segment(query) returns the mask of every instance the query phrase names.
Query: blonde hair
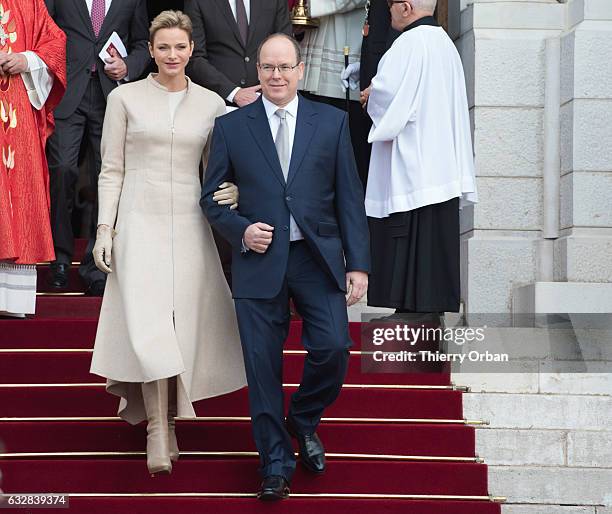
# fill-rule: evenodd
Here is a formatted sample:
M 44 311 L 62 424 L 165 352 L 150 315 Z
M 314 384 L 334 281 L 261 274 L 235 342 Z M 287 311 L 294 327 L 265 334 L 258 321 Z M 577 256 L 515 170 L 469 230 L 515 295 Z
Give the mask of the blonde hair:
M 149 32 L 150 37 L 148 38 L 152 45 L 156 34 L 160 29 L 178 28 L 186 32 L 191 43 L 192 39 L 192 23 L 188 15 L 179 10 L 167 10 L 162 12 L 154 18 L 150 25 Z

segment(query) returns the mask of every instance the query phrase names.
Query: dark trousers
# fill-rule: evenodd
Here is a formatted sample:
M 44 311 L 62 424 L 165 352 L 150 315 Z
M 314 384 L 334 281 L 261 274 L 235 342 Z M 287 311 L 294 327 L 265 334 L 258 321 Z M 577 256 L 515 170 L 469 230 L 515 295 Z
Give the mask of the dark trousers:
M 291 243 L 285 279 L 279 295 L 271 299 L 235 299 L 235 303 L 247 375 L 253 434 L 260 457 L 260 471 L 263 477 L 280 474 L 290 481 L 296 466 L 292 443 L 284 424 L 284 399 L 282 387 L 283 344 L 288 334 L 290 318 L 289 305 L 290 296 L 303 320 L 302 344 L 307 352 L 300 386 L 292 396 L 288 413 L 300 433 L 311 434 L 315 432 L 325 408 L 337 398 L 346 374 L 351 343 L 349 335 L 345 296 L 314 259 L 306 242 Z
M 90 166 L 90 183 L 96 192 L 101 163 L 100 146 L 106 103 L 98 78 L 94 74 L 78 107 L 72 115 L 64 119 L 56 119 L 55 131 L 47 143 L 47 153 L 50 175 L 51 222 L 57 262 L 70 263 L 74 252 L 74 238 L 71 218 L 74 205 L 75 188 L 79 175 L 79 153 L 85 136 L 93 157 Z M 105 275 L 95 267 L 91 253 L 95 240 L 89 242 L 88 250 L 83 260 L 80 272 L 87 284 L 105 279 Z M 97 200 L 96 207 L 90 221 L 94 236 L 97 214 Z

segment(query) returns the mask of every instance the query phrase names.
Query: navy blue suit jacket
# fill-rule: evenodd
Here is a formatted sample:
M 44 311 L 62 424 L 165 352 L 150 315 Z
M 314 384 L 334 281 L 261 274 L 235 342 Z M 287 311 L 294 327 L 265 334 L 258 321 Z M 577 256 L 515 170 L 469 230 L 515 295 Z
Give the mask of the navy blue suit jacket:
M 287 182 L 283 175 L 262 100 L 216 119 L 200 204 L 210 223 L 233 246 L 232 287 L 234 298 L 272 298 L 278 294 L 284 279 L 289 251 L 289 215 L 293 216 L 317 261 L 342 291 L 346 290 L 346 271 L 369 271 L 369 235 L 364 205 L 363 188 L 356 169 L 346 113 L 328 105 L 312 102 L 300 96 L 294 141 Z M 273 240 L 266 253 L 242 252 L 242 238 L 247 227 L 256 222 L 264 222 L 274 227 Z M 233 181 L 239 188 L 240 197 L 237 211 L 218 205 L 211 197 L 223 181 Z

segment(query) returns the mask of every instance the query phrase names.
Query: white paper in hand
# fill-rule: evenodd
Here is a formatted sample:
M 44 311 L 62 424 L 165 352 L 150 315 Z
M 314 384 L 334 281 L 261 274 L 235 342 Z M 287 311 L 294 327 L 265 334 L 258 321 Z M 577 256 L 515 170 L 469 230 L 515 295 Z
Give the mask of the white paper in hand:
M 99 54 L 100 59 L 106 64 L 106 59 L 112 57 L 110 49 L 114 48 L 123 59 L 127 56 L 127 51 L 121 39 L 117 33 L 113 32 L 103 47 Z

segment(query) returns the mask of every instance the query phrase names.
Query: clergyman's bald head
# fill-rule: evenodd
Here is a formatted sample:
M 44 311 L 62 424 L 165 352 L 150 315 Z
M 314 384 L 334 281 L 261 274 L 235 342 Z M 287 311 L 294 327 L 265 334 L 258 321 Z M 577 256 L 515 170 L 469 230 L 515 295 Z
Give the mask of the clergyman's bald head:
M 433 13 L 435 9 L 437 4 L 437 0 L 408 0 L 412 5 L 414 9 Z

